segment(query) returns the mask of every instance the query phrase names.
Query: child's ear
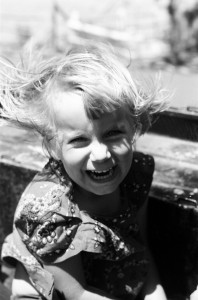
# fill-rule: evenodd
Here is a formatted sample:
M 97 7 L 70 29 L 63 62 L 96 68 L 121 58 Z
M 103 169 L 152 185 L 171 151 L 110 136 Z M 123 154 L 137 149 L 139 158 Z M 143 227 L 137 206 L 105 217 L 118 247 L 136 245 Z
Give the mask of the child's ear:
M 142 131 L 142 127 L 141 123 L 138 123 L 136 126 L 134 135 L 132 140 L 132 144 L 135 144 L 137 140 L 140 136 Z
M 58 143 L 55 138 L 49 141 L 44 140 L 44 145 L 49 155 L 52 157 L 56 160 L 60 160 L 60 145 L 59 147 Z
M 60 160 L 60 156 L 59 153 L 56 153 L 58 152 L 51 149 L 50 150 L 50 156 L 54 158 L 56 160 Z

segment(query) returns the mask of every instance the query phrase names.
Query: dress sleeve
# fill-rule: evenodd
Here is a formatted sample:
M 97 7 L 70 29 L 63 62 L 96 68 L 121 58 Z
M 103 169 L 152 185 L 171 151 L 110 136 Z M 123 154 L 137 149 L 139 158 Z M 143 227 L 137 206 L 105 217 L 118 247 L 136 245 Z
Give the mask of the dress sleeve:
M 35 179 L 22 196 L 15 214 L 14 223 L 15 230 L 30 253 L 41 263 L 46 263 L 59 262 L 67 250 L 67 257 L 77 254 L 81 249 L 76 249 L 70 253 L 70 250 L 73 248 L 72 243 L 78 228 L 82 222 L 80 215 L 80 211 L 75 206 L 69 199 L 69 190 L 65 187 L 52 181 L 44 181 Z

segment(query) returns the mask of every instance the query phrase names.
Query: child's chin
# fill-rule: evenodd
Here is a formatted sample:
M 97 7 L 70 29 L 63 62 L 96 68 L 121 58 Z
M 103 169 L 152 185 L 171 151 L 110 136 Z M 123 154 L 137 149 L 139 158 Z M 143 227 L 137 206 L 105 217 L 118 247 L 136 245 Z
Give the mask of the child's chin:
M 119 185 L 119 183 L 115 183 L 113 184 L 106 186 L 108 185 L 101 185 L 97 187 L 96 186 L 92 188 L 90 188 L 90 191 L 94 194 L 95 194 L 99 196 L 110 194 L 114 192 L 115 192 L 116 188 L 117 189 Z

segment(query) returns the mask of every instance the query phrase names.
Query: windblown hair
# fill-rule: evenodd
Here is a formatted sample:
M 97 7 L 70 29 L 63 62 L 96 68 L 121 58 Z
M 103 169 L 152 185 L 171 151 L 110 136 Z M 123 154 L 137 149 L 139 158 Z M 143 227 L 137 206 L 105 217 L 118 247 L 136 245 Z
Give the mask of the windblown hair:
M 67 54 L 49 59 L 43 59 L 36 56 L 28 61 L 22 61 L 21 66 L 14 66 L 8 61 L 0 61 L 1 66 L 2 64 L 0 91 L 0 113 L 3 118 L 1 122 L 13 123 L 23 128 L 33 129 L 41 134 L 45 141 L 50 141 L 56 135 L 56 129 L 50 97 L 55 96 L 55 92 L 59 90 L 71 92 L 81 93 L 87 114 L 91 119 L 99 118 L 104 112 L 111 112 L 123 106 L 128 113 L 132 121 L 141 125 L 141 133 L 144 133 L 150 126 L 152 121 L 153 115 L 165 109 L 166 107 L 166 95 L 158 82 L 154 83 L 145 91 L 141 82 L 135 80 L 131 76 L 127 68 L 121 64 L 111 48 L 107 45 L 99 44 L 98 46 L 91 43 L 85 46 L 72 48 Z

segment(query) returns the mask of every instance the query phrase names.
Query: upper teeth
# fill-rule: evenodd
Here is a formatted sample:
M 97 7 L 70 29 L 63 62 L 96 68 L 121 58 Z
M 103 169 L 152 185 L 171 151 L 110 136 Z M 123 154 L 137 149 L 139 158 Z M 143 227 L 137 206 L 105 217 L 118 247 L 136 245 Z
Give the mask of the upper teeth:
M 89 170 L 93 173 L 97 173 L 100 174 L 108 172 L 112 170 L 112 168 L 109 169 L 101 171 L 99 171 Z

